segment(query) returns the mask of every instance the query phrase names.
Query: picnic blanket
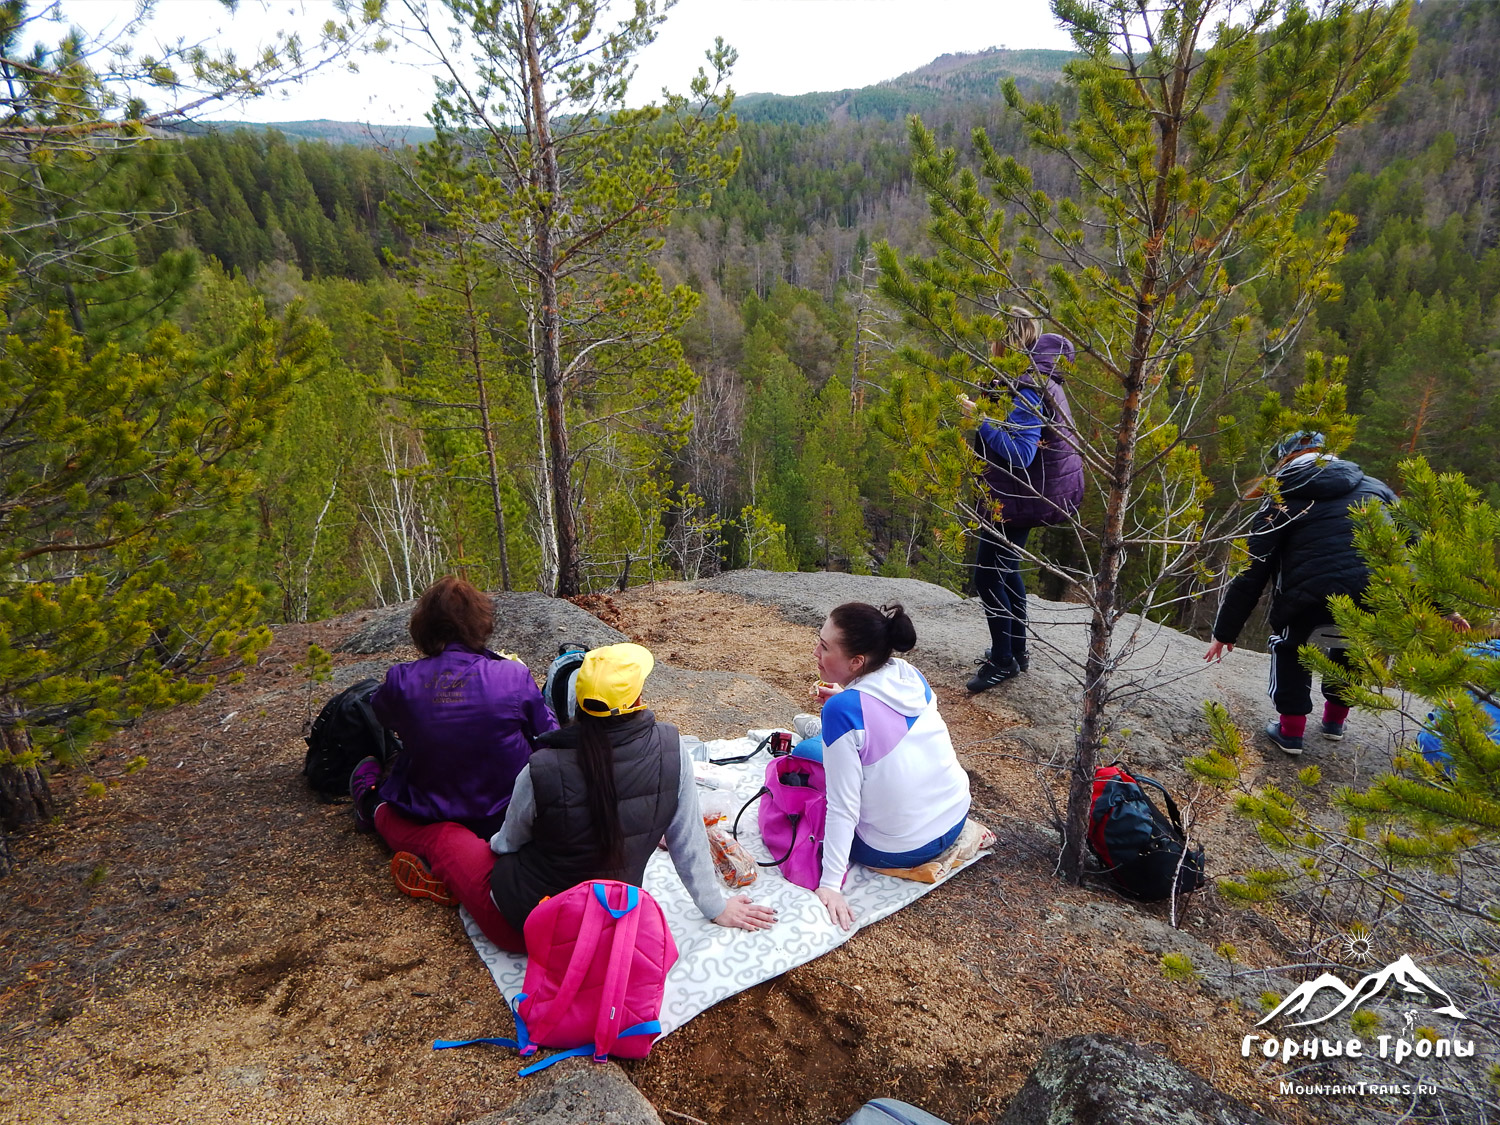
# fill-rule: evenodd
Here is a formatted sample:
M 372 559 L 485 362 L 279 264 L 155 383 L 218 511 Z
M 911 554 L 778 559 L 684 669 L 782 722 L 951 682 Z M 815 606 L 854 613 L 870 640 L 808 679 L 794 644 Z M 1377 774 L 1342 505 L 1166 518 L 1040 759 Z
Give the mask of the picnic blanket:
M 856 930 L 880 921 L 933 890 L 935 885 L 882 875 L 854 863 L 843 890 L 855 916 L 855 930 L 846 933 L 830 921 L 826 910 L 813 893 L 787 881 L 776 868 L 761 868 L 757 881 L 740 893 L 778 910 L 778 922 L 768 930 L 755 932 L 719 927 L 702 917 L 664 851 L 657 851 L 648 863 L 642 885 L 660 904 L 679 950 L 679 960 L 668 975 L 660 1020 L 664 1036 L 721 1000 L 823 955 L 849 939 Z M 525 955 L 505 953 L 489 942 L 466 911 L 459 912 L 477 952 L 509 1003 L 521 991 L 526 965 Z M 736 809 L 762 788 L 767 758 L 763 753 L 742 764 L 715 766 L 709 772 L 721 786 L 731 787 Z M 758 860 L 772 859 L 761 842 L 754 808 L 741 818 L 739 839 Z M 732 758 L 754 750 L 759 739 L 748 738 L 708 742 L 711 758 Z

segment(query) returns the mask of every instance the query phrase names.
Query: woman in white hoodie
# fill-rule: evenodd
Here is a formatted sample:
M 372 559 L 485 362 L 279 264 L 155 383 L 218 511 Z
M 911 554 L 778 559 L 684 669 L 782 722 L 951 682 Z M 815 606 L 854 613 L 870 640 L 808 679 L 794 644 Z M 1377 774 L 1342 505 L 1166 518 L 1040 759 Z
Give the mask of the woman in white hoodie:
M 854 916 L 841 890 L 850 861 L 883 868 L 911 867 L 935 859 L 958 838 L 971 807 L 968 777 L 956 757 L 946 725 L 938 713 L 934 694 L 921 672 L 892 653 L 909 651 L 917 643 L 914 625 L 900 604 L 878 607 L 853 601 L 836 607 L 822 626 L 815 652 L 821 681 L 816 690 L 823 699 L 822 730 L 828 803 L 822 876 L 817 893 L 835 923 L 851 929 Z

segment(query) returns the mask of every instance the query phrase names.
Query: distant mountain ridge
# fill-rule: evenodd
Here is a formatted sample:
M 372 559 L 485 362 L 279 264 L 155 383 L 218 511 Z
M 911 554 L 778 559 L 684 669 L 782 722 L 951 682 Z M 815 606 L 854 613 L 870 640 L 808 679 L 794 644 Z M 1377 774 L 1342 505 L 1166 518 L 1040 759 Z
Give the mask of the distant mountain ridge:
M 759 93 L 744 95 L 736 100 L 736 111 L 743 120 L 807 124 L 843 118 L 876 118 L 890 120 L 958 101 L 983 101 L 998 98 L 1000 81 L 1013 76 L 1023 88 L 1032 88 L 1061 79 L 1064 63 L 1079 56 L 1069 51 L 990 48 L 977 53 L 947 53 L 911 72 L 864 88 L 790 96 Z
M 734 109 L 741 119 L 754 122 L 811 124 L 840 119 L 897 119 L 953 103 L 991 100 L 999 97 L 999 83 L 1011 76 L 1025 89 L 1060 80 L 1064 63 L 1078 55 L 1069 51 L 991 48 L 974 53 L 947 53 L 913 71 L 863 88 L 792 95 L 753 93 L 738 97 Z M 232 130 L 277 131 L 289 138 L 366 146 L 412 147 L 433 140 L 436 132 L 429 126 L 373 124 L 325 119 L 265 123 L 233 122 L 198 122 L 179 130 L 187 134 Z
M 352 144 L 364 147 L 412 147 L 435 140 L 435 129 L 425 125 L 406 125 L 376 124 L 326 119 L 264 123 L 242 122 L 194 122 L 176 129 L 177 133 L 190 136 L 208 133 L 240 131 L 263 132 L 276 131 L 291 139 L 340 144 Z

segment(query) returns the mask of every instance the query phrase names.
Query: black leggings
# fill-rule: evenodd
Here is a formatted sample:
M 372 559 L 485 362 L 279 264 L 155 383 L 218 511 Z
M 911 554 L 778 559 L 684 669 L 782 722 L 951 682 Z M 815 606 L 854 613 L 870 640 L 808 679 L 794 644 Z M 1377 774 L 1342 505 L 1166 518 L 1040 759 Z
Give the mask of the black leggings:
M 975 562 L 975 588 L 984 606 L 991 639 L 991 662 L 1002 664 L 1021 659 L 1026 654 L 1026 594 L 1020 569 L 1021 561 L 1020 549 L 1024 547 L 1031 528 L 1002 526 L 994 530 L 986 529 L 981 532 Z

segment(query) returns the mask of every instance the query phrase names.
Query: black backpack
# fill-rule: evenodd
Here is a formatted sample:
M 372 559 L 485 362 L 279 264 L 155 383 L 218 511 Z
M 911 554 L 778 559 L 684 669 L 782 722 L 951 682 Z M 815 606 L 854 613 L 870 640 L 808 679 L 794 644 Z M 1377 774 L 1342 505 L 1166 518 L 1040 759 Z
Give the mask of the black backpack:
M 561 645 L 547 672 L 543 689 L 543 696 L 560 725 L 566 725 L 576 719 L 576 704 L 574 681 L 588 650 L 582 644 L 566 643 Z
M 348 798 L 351 775 L 356 765 L 365 758 L 373 756 L 384 765 L 401 750 L 401 741 L 395 733 L 385 730 L 377 720 L 369 701 L 382 682 L 374 677 L 357 682 L 331 698 L 322 708 L 305 739 L 308 746 L 303 772 L 311 789 L 326 803 Z
M 1095 773 L 1087 843 L 1118 890 L 1140 901 L 1161 901 L 1176 893 L 1187 893 L 1205 884 L 1203 848 L 1185 849 L 1186 841 L 1178 809 L 1166 789 L 1152 778 L 1133 777 L 1115 765 L 1099 767 Z M 1160 790 L 1171 818 L 1164 817 L 1144 792 L 1143 784 Z

